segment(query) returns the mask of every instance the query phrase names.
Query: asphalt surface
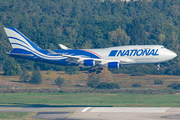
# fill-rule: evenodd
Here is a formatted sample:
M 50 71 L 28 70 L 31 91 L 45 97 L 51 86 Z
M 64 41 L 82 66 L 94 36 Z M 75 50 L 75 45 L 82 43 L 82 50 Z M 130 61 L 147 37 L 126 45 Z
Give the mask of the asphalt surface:
M 174 119 L 180 120 L 180 108 L 178 107 L 0 107 L 0 112 L 38 112 L 36 116 L 35 116 L 32 118 L 38 119 L 67 120 L 67 119 L 70 120 L 170 120 Z

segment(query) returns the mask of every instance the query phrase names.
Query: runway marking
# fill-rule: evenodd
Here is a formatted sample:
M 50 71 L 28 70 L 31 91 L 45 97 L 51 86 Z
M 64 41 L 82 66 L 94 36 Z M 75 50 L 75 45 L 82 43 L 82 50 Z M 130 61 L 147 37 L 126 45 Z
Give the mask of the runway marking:
M 68 118 L 74 114 L 76 113 L 76 111 L 72 113 L 68 116 L 67 115 Z
M 85 108 L 80 112 L 85 112 L 93 107 L 87 107 Z
M 141 113 L 146 112 L 144 113 L 153 112 L 151 113 L 155 112 L 162 113 L 166 112 L 169 108 L 170 107 L 149 107 L 151 108 L 147 107 L 135 107 L 137 108 L 130 107 L 104 107 L 102 108 L 95 108 L 90 111 L 91 112 L 132 112 L 136 113 L 137 112 Z
M 0 109 L 1 110 L 7 110 L 18 109 L 23 109 L 21 108 L 6 108 L 4 109 Z

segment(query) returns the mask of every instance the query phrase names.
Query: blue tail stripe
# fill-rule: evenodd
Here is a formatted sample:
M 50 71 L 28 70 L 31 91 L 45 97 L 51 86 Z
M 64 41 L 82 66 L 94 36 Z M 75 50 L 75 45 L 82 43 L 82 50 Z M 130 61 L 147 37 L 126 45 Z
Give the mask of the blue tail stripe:
M 32 52 L 32 53 L 32 54 L 36 55 L 33 53 L 34 52 L 38 55 L 35 56 L 41 57 L 45 57 L 46 56 L 41 55 L 35 51 L 34 51 L 29 48 L 23 45 L 16 43 L 10 43 L 13 44 L 18 45 L 23 47 L 29 50 L 28 52 Z M 27 50 L 21 49 L 25 51 Z M 19 47 L 18 49 L 20 49 Z M 15 48 L 15 50 L 16 50 L 16 49 Z
M 15 43 L 10 43 L 13 44 L 18 45 L 23 47 L 31 51 L 33 51 L 31 49 L 21 44 Z M 25 51 L 27 51 L 27 50 L 19 48 L 17 48 Z M 15 49 L 16 49 L 16 48 L 15 47 Z
M 29 46 L 27 43 L 17 38 L 13 37 L 7 37 L 9 38 L 17 40 L 22 42 L 28 46 Z
M 17 43 L 12 43 L 10 44 L 15 44 L 23 47 L 28 49 L 29 51 L 26 52 L 30 52 L 36 56 L 37 56 L 44 59 L 45 57 L 46 59 L 46 56 L 43 55 L 46 55 L 41 52 L 42 54 L 37 53 L 37 52 L 30 49 L 25 46 L 22 45 Z M 60 57 L 61 56 L 55 55 L 51 56 L 53 55 L 47 57 L 48 58 L 52 58 L 56 59 Z M 21 50 L 26 51 L 26 50 L 18 48 L 14 49 L 15 50 Z
M 23 37 L 34 49 L 39 50 L 43 50 L 40 48 L 36 45 L 30 40 L 25 36 L 13 27 L 8 27 L 6 28 L 10 29 L 14 31 Z

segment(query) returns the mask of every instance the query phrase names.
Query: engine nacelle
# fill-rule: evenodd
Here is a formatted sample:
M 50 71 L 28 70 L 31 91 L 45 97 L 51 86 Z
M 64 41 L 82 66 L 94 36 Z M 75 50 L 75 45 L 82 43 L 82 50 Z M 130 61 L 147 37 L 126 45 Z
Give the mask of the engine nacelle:
M 95 61 L 93 60 L 84 60 L 84 66 L 95 66 Z
M 119 66 L 119 62 L 108 62 L 108 68 L 117 68 L 118 70 Z

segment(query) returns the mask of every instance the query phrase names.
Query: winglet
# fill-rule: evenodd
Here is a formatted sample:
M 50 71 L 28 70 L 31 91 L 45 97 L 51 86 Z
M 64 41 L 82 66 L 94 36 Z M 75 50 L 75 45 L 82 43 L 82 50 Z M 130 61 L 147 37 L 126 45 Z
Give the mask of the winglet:
M 70 48 L 69 48 L 63 45 L 64 44 L 59 44 L 60 48 L 65 50 L 72 49 Z

